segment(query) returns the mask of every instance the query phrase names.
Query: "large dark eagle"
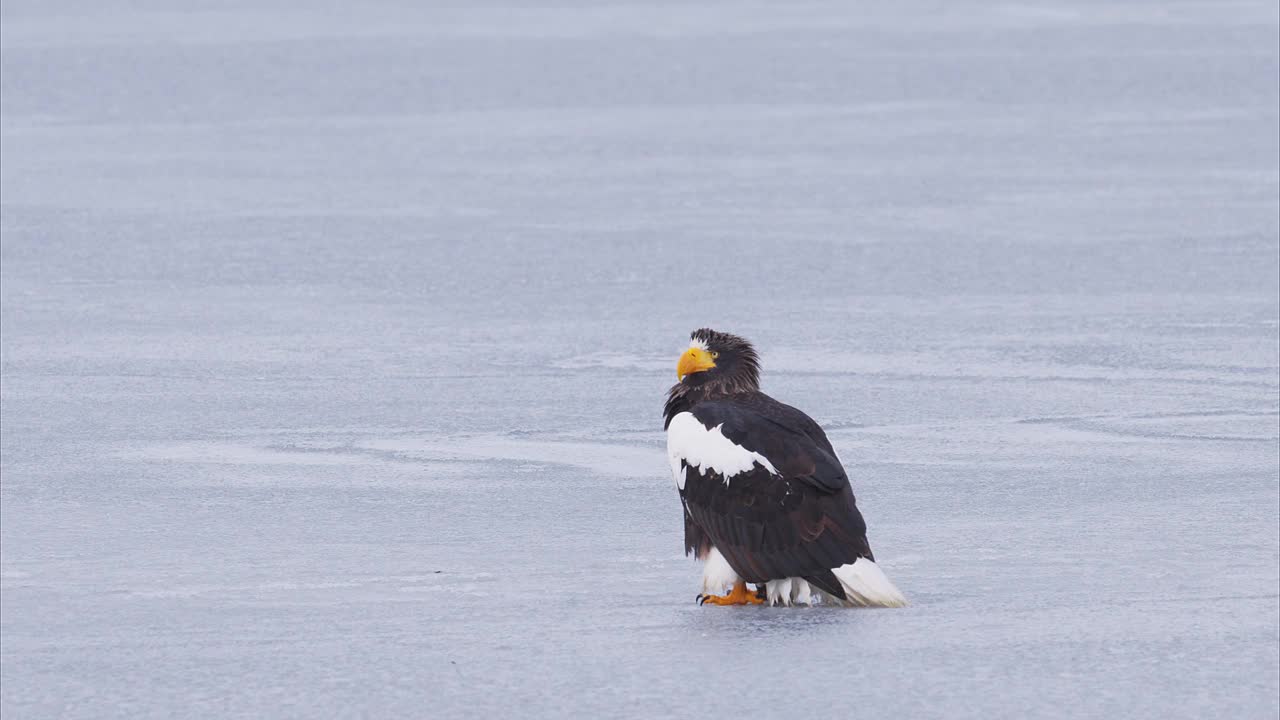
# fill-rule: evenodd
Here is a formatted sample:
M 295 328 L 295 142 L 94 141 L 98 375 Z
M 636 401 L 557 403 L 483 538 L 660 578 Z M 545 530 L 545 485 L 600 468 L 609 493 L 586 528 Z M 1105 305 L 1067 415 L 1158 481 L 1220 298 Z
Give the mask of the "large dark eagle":
M 671 467 L 684 507 L 686 552 L 705 561 L 701 604 L 809 604 L 818 596 L 846 606 L 904 607 L 907 600 L 876 565 L 848 478 L 822 428 L 802 411 L 779 402 L 759 390 L 759 365 L 755 349 L 742 337 L 701 328 L 691 334 L 691 344 L 678 361 L 679 382 L 670 390 L 664 411 Z

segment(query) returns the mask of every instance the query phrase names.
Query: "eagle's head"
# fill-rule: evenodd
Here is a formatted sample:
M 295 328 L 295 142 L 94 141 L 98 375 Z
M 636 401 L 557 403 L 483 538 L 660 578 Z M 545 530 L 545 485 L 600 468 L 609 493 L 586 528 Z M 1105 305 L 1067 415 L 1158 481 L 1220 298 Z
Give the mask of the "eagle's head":
M 735 335 L 702 328 L 691 333 L 689 348 L 681 354 L 677 366 L 678 379 L 682 385 L 690 387 L 703 387 L 729 393 L 758 390 L 759 380 L 759 363 L 756 351 L 746 339 Z

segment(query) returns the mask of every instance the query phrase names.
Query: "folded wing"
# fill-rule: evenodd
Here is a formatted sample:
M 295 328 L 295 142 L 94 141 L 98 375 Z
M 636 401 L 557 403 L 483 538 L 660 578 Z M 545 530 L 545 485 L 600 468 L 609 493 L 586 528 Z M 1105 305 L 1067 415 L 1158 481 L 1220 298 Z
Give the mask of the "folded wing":
M 760 395 L 754 398 L 704 402 L 673 417 L 668 427 L 668 450 L 689 523 L 699 528 L 743 579 L 753 583 L 798 576 L 844 601 L 845 588 L 833 571 L 863 558 L 874 559 L 866 537 L 866 528 L 843 468 L 819 426 L 799 411 Z

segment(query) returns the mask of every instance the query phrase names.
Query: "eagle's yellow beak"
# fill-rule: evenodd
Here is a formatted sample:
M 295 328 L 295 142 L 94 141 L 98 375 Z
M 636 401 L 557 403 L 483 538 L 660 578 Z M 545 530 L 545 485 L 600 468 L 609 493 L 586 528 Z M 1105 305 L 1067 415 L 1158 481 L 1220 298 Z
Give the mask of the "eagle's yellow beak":
M 677 367 L 678 380 L 682 380 L 687 375 L 708 370 L 716 366 L 713 359 L 713 354 L 705 350 L 695 347 L 691 347 L 680 356 Z

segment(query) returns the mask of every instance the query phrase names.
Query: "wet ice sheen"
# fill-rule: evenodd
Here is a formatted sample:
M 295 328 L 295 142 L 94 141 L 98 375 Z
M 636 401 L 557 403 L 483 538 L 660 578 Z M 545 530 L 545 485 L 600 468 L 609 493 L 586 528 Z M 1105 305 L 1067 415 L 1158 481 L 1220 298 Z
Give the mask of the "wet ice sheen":
M 2 15 L 0 466 L 0 712 L 7 718 L 487 715 L 649 717 L 731 712 L 870 717 L 1274 717 L 1278 708 L 1278 177 L 1276 6 L 1267 3 L 985 4 L 527 7 L 199 6 L 195 15 L 157 7 L 5 2 Z M 765 390 L 808 411 L 826 427 L 854 482 L 880 564 L 913 604 L 900 612 L 697 608 L 698 569 L 682 557 L 679 507 L 665 460 L 660 405 L 688 331 L 704 324 L 743 333 L 761 346 Z

